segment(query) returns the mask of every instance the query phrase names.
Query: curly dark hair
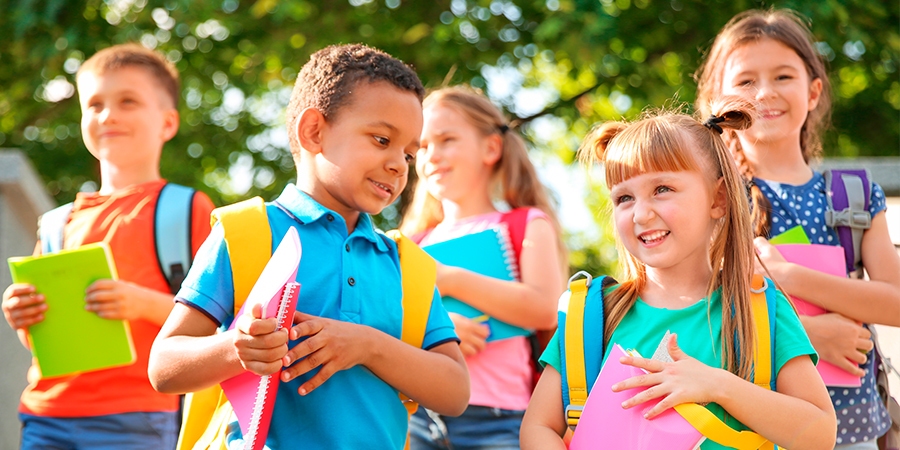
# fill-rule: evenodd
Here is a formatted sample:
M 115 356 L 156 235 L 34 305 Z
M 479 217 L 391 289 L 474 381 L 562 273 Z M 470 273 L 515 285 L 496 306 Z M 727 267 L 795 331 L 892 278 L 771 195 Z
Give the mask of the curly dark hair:
M 340 110 L 350 102 L 353 86 L 360 81 L 374 82 L 385 81 L 402 90 L 414 93 L 421 103 L 425 93 L 424 87 L 413 69 L 401 61 L 381 51 L 362 44 L 331 45 L 314 53 L 298 74 L 286 113 L 286 119 L 292 154 L 298 155 L 299 143 L 296 134 L 296 122 L 302 111 L 309 107 L 317 108 L 329 122 L 335 119 Z

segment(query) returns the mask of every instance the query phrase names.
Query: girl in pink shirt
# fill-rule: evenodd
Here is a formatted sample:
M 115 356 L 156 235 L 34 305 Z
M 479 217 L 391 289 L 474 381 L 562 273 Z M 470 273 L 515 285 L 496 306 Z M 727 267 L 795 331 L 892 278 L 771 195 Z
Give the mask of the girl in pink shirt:
M 565 250 L 559 234 L 559 226 L 546 193 L 527 155 L 524 141 L 509 125 L 501 111 L 482 95 L 462 87 L 440 89 L 429 95 L 424 102 L 424 125 L 416 165 L 418 178 L 413 201 L 403 219 L 402 231 L 425 246 L 493 228 L 501 228 L 518 255 L 514 272 L 517 276 L 514 282 L 491 278 L 457 267 L 438 265 L 437 285 L 441 294 L 460 300 L 494 319 L 526 329 L 545 330 L 556 327 L 556 304 L 567 272 Z M 467 411 L 458 418 L 440 416 L 421 408 L 410 421 L 410 449 L 459 449 L 484 447 L 518 449 L 519 426 L 533 389 L 530 338 L 523 336 L 489 341 L 490 329 L 482 323 L 450 312 L 471 377 L 471 395 Z M 502 213 L 496 207 L 505 203 L 511 211 Z M 478 258 L 478 249 L 472 248 L 472 258 Z

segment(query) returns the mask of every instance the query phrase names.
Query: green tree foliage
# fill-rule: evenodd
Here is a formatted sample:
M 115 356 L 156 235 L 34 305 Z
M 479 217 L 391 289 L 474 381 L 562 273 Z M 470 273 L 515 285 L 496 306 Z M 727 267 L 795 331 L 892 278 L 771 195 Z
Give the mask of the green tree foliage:
M 581 139 L 595 122 L 632 117 L 648 106 L 690 104 L 696 90 L 691 75 L 720 27 L 735 14 L 749 8 L 789 7 L 808 17 L 822 54 L 828 59 L 835 91 L 834 126 L 825 140 L 828 156 L 896 155 L 900 146 L 898 65 L 900 61 L 900 12 L 895 4 L 865 0 L 821 0 L 762 2 L 748 0 L 668 1 L 632 0 L 462 0 L 403 3 L 399 0 L 251 1 L 47 0 L 43 2 L 0 0 L 0 43 L 0 146 L 20 148 L 29 155 L 58 201 L 70 201 L 78 190 L 97 185 L 97 165 L 82 145 L 73 74 L 86 57 L 111 44 L 135 41 L 164 52 L 182 74 L 181 130 L 163 154 L 163 173 L 168 179 L 207 191 L 218 205 L 255 195 L 272 198 L 295 177 L 282 116 L 296 73 L 313 51 L 334 43 L 362 42 L 386 51 L 413 65 L 428 88 L 467 82 L 482 89 L 507 110 L 537 151 L 571 164 Z M 570 237 L 573 265 L 600 272 L 616 257 L 606 231 L 607 217 L 598 212 L 599 238 Z M 387 209 L 379 220 L 384 226 L 395 225 L 400 207 Z M 603 205 L 602 190 L 597 187 L 586 202 L 595 208 Z

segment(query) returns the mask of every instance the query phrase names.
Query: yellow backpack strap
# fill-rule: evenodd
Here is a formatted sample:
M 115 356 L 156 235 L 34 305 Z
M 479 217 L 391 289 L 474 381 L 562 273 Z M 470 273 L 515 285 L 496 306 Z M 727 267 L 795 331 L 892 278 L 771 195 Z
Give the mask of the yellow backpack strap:
M 223 226 L 224 236 L 232 269 L 234 292 L 234 310 L 236 315 L 271 256 L 272 250 L 272 239 L 264 202 L 259 196 L 245 201 L 215 209 L 212 213 L 212 223 L 220 222 Z M 232 409 L 220 387 L 216 385 L 207 389 L 186 395 L 183 419 L 177 450 L 187 450 L 226 449 L 224 440 L 228 421 L 232 414 Z
M 742 450 L 775 449 L 774 444 L 753 431 L 736 431 L 724 423 L 707 409 L 695 403 L 686 403 L 674 407 L 687 421 L 709 439 L 722 445 Z M 757 339 L 755 347 L 754 370 L 754 384 L 770 390 L 771 372 L 771 331 L 769 325 L 770 320 L 765 293 L 767 286 L 766 280 L 760 275 L 755 275 L 751 287 L 751 303 Z
M 566 421 L 569 427 L 575 427 L 578 423 L 588 396 L 585 365 L 584 344 L 584 315 L 586 296 L 592 280 L 591 276 L 584 272 L 579 272 L 569 279 L 569 290 L 570 294 L 565 323 L 565 372 L 568 389 L 569 403 L 565 410 Z M 574 279 L 583 273 L 586 278 Z
M 413 242 L 396 230 L 391 230 L 386 235 L 396 242 L 400 259 L 402 286 L 402 305 L 403 311 L 401 341 L 421 349 L 434 294 L 436 276 L 436 263 L 434 259 Z M 410 417 L 417 409 L 419 404 L 401 392 L 399 395 Z M 408 435 L 405 449 L 410 447 Z

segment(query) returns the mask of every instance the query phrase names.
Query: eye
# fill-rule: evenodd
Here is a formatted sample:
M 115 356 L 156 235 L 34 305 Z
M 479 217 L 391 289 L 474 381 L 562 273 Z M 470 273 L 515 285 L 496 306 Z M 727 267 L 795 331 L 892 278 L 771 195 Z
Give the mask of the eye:
M 775 78 L 778 80 L 790 80 L 794 78 L 793 76 L 789 75 L 781 75 Z
M 387 139 L 389 138 L 383 136 L 373 135 L 374 140 L 380 145 L 384 147 L 387 147 L 390 143 L 390 139 Z
M 754 80 L 750 79 L 743 79 L 745 80 L 741 80 L 737 81 L 736 86 L 741 87 L 748 87 L 752 85 Z
M 411 163 L 415 161 L 416 157 L 416 155 L 414 154 L 406 153 L 405 155 L 405 159 L 407 163 Z
M 613 203 L 617 206 L 623 203 L 632 201 L 632 196 L 625 194 L 627 195 L 621 195 L 615 198 Z
M 672 187 L 661 185 L 663 186 L 658 186 L 655 190 L 655 194 L 660 194 L 673 191 Z

